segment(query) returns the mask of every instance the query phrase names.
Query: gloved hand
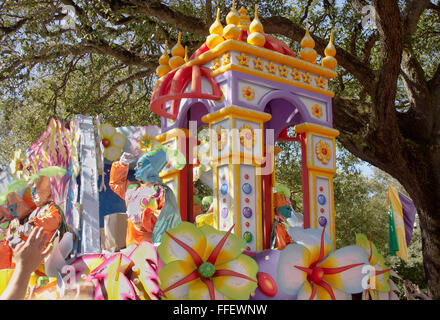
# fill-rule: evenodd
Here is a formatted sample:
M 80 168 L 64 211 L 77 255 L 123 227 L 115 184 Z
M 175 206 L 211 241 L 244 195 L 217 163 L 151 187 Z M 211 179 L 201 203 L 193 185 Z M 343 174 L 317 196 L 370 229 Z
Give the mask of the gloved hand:
M 133 154 L 125 152 L 121 155 L 119 162 L 124 165 L 128 165 L 136 160 L 136 158 Z

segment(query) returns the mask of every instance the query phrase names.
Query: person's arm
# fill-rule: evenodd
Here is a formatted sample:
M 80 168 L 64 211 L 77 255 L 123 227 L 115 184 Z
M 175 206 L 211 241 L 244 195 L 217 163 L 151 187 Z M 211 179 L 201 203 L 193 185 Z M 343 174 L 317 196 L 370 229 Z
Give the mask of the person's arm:
M 47 234 L 43 232 L 44 228 L 33 228 L 29 237 L 24 244 L 20 244 L 13 250 L 16 266 L 13 274 L 4 292 L 0 297 L 0 300 L 21 300 L 25 298 L 26 293 L 30 277 L 33 271 L 38 267 L 49 252 L 51 248 L 50 245 L 46 250 L 42 251 L 45 245 L 47 238 Z

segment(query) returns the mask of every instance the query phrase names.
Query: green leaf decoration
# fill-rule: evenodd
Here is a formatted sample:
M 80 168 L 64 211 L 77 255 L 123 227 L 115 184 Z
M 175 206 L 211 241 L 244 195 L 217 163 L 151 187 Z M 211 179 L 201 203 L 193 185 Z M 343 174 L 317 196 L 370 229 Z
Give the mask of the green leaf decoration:
M 285 185 L 277 183 L 275 186 L 275 190 L 279 193 L 280 193 L 288 197 L 290 197 L 291 192 L 289 188 Z
M 20 191 L 27 187 L 27 183 L 25 180 L 21 179 L 14 181 L 6 187 L 6 190 L 2 193 L 0 195 L 0 205 L 2 205 L 6 204 L 7 198 L 7 196 L 11 193 Z
M 40 177 L 44 176 L 51 177 L 55 176 L 62 177 L 66 174 L 67 171 L 63 168 L 56 166 L 53 166 L 45 168 L 39 170 L 39 172 L 31 176 L 30 179 L 33 182 L 37 181 Z

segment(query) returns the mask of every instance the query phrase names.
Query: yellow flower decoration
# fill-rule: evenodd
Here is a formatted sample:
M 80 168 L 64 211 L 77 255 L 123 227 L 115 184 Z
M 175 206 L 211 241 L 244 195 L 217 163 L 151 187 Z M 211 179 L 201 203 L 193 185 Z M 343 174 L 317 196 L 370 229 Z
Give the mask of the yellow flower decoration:
M 209 226 L 199 228 L 188 222 L 182 222 L 175 228 L 166 231 L 157 250 L 160 257 L 165 264 L 158 273 L 160 281 L 160 287 L 167 299 L 178 300 L 186 299 L 193 300 L 221 300 L 230 299 L 247 300 L 257 287 L 257 278 L 258 266 L 254 259 L 242 253 L 245 248 L 246 241 L 231 233 L 232 228 L 227 232 L 219 231 Z
M 236 57 L 239 62 L 240 65 L 249 66 L 250 56 L 248 56 L 243 53 L 240 54 L 240 55 Z
M 255 143 L 255 136 L 253 128 L 251 126 L 244 124 L 240 130 L 239 131 L 240 143 L 247 149 L 251 151 Z
M 369 286 L 367 290 L 366 288 L 363 293 L 363 299 L 367 299 L 371 297 L 371 299 L 379 299 L 380 293 L 386 293 L 390 292 L 391 288 L 389 282 L 391 269 L 388 269 L 384 262 L 383 256 L 377 251 L 376 247 L 372 241 L 367 238 L 364 234 L 356 234 L 356 245 L 363 247 L 368 255 L 369 259 L 369 265 L 373 267 L 374 272 L 370 273 L 370 278 L 368 282 Z
M 316 118 L 320 118 L 322 115 L 322 108 L 317 104 L 315 104 L 312 108 L 312 113 Z
M 315 152 L 317 157 L 324 165 L 328 163 L 329 160 L 331 155 L 331 151 L 329 146 L 325 141 L 319 140 L 315 147 Z
M 228 135 L 227 130 L 220 125 L 216 127 L 216 139 L 213 140 L 214 144 L 217 144 L 217 147 L 218 151 L 222 151 L 225 146 L 227 142 L 227 139 Z
M 211 66 L 212 70 L 215 70 L 219 68 L 221 64 L 220 63 L 220 59 L 218 58 L 216 59 L 211 62 Z
M 110 161 L 117 161 L 121 155 L 123 148 L 125 144 L 126 140 L 125 136 L 118 132 L 116 130 L 112 125 L 108 124 L 101 124 L 100 129 L 102 140 L 101 142 L 105 149 L 104 153 L 104 157 Z
M 254 66 L 254 68 L 259 70 L 262 71 L 264 70 L 264 61 L 263 61 L 259 58 L 253 60 Z
M 312 80 L 312 76 L 311 78 L 310 73 L 306 73 L 302 75 L 303 81 L 309 84 L 310 84 Z
M 281 66 L 278 67 L 280 75 L 280 76 L 285 77 L 289 76 L 288 75 L 288 71 L 289 71 L 287 66 L 285 65 Z
M 28 162 L 25 158 L 24 160 L 24 155 L 21 149 L 17 149 L 14 153 L 13 157 L 10 163 L 10 167 L 11 173 L 15 178 L 20 179 L 29 175 L 27 168 L 29 166 Z
M 297 81 L 301 81 L 301 74 L 302 76 L 301 72 L 299 72 L 296 68 L 294 69 L 293 69 L 291 74 L 293 78 L 293 80 Z
M 277 69 L 277 67 L 272 63 L 274 62 L 270 62 L 270 64 L 266 65 L 266 67 L 269 73 L 275 74 Z
M 254 94 L 254 90 L 249 86 L 246 86 L 248 87 L 242 89 L 242 94 L 243 98 L 245 98 L 249 101 L 253 100 L 255 96 Z
M 321 77 L 315 78 L 316 85 L 321 88 L 324 89 L 325 89 L 326 84 L 327 82 L 325 78 L 324 80 L 324 78 L 320 76 Z
M 230 53 L 227 53 L 223 55 L 221 59 L 222 61 L 222 65 L 224 66 L 230 64 L 231 60 L 230 62 Z

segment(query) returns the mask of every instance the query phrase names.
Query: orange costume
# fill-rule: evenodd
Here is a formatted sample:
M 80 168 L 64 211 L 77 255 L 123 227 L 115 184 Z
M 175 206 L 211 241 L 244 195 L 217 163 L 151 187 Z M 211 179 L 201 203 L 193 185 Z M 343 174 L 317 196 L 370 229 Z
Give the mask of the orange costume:
M 52 201 L 44 205 L 35 209 L 29 217 L 29 221 L 32 222 L 35 227 L 42 227 L 47 235 L 46 245 L 48 244 L 54 234 L 58 229 L 61 225 L 62 219 L 59 211 L 56 205 Z
M 5 214 L 3 218 L 1 219 L 0 224 L 0 269 L 7 269 L 11 268 L 12 254 L 12 250 L 6 241 L 6 234 L 9 227 L 10 223 L 13 218 L 13 217 L 8 214 Z M 3 209 L 1 208 L 0 208 L 1 211 Z M 7 213 L 7 208 L 6 211 Z
M 126 240 L 126 246 L 133 244 L 138 244 L 142 241 L 152 242 L 152 238 L 153 230 L 160 212 L 164 204 L 164 189 L 158 184 L 149 184 L 131 183 L 127 180 L 127 176 L 129 169 L 129 165 L 118 162 L 113 162 L 110 174 L 110 180 L 109 184 L 111 189 L 126 202 L 128 220 Z
M 283 207 L 290 206 L 290 202 L 289 202 L 287 197 L 281 193 L 274 193 L 274 205 L 275 209 L 274 226 L 272 234 L 272 245 L 274 249 L 283 250 L 290 242 L 291 244 L 291 239 L 285 227 L 289 225 L 286 218 L 280 213 L 279 208 Z

